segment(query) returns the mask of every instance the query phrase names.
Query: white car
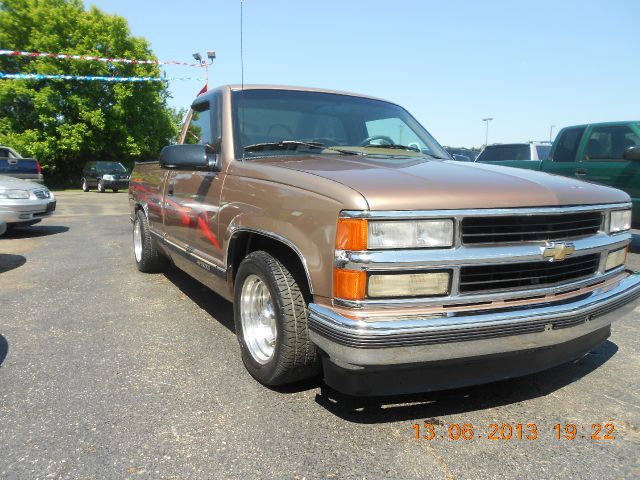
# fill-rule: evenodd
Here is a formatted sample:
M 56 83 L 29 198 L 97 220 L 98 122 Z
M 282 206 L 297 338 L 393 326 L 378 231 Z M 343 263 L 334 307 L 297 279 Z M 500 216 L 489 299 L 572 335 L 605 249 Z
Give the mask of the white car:
M 7 232 L 15 227 L 29 226 L 38 223 L 43 219 L 52 215 L 56 207 L 56 201 L 54 195 L 46 187 L 28 180 L 23 180 L 3 175 L 0 175 L 0 223 L 6 223 Z

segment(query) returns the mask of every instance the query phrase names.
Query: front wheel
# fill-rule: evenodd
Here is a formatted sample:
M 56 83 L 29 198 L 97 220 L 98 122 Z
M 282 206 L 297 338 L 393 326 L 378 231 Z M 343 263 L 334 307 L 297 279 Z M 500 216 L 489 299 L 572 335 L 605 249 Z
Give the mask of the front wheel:
M 247 256 L 239 266 L 235 284 L 234 299 L 234 317 L 236 333 L 241 349 L 243 362 L 251 375 L 262 384 L 269 386 L 276 386 L 294 382 L 314 376 L 319 370 L 318 355 L 314 344 L 310 342 L 307 321 L 307 304 L 298 282 L 283 263 L 265 251 L 256 251 Z
M 139 271 L 146 273 L 160 272 L 166 269 L 169 265 L 169 260 L 159 251 L 154 243 L 150 232 L 148 220 L 143 210 L 138 210 L 134 219 L 133 232 L 133 246 L 136 265 Z
M 113 193 L 118 193 L 119 189 L 118 188 L 114 188 L 112 189 Z

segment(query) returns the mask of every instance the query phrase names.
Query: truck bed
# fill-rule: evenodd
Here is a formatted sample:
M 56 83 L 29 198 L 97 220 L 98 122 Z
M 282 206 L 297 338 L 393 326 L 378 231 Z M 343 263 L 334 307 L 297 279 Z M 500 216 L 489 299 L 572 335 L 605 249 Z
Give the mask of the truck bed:
M 22 158 L 0 157 L 0 175 L 4 175 L 22 179 L 35 181 L 39 183 L 43 183 L 43 176 L 41 172 L 39 163 L 36 159 L 30 158 Z

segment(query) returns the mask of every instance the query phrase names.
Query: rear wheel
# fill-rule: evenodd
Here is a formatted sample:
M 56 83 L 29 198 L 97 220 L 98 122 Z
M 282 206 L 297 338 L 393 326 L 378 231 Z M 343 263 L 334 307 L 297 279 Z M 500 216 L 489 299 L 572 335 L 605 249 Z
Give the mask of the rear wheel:
M 84 177 L 82 180 L 82 189 L 84 192 L 88 192 L 90 188 L 89 187 L 87 180 Z
M 134 256 L 138 270 L 147 273 L 161 272 L 169 266 L 169 261 L 157 248 L 151 236 L 148 220 L 143 210 L 138 210 L 134 219 L 133 232 L 133 242 Z
M 117 193 L 119 189 L 118 188 L 114 188 L 112 189 L 114 193 Z
M 103 183 L 102 180 L 98 180 L 97 185 L 97 189 L 99 193 L 103 193 L 105 192 L 105 188 Z
M 235 284 L 234 303 L 234 315 L 236 334 L 240 344 L 243 361 L 250 374 L 261 383 L 268 386 L 276 386 L 294 382 L 313 376 L 319 372 L 318 354 L 314 345 L 309 338 L 307 322 L 307 304 L 298 282 L 283 263 L 265 251 L 256 251 L 247 256 L 239 266 Z

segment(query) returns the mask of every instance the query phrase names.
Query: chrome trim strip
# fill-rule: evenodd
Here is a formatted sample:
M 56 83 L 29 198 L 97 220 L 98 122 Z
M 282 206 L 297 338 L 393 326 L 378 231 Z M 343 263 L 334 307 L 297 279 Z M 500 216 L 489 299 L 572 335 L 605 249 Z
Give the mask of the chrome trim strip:
M 391 299 L 371 299 L 360 301 L 354 301 L 339 299 L 334 299 L 334 305 L 352 308 L 363 308 L 367 307 L 378 308 L 421 307 L 427 307 L 441 305 L 459 305 L 484 303 L 503 300 L 524 299 L 555 294 L 560 294 L 606 281 L 625 271 L 623 266 L 604 273 L 599 273 L 587 279 L 583 279 L 570 283 L 566 283 L 559 285 L 552 285 L 542 288 L 524 290 L 523 288 L 496 292 L 473 294 L 454 295 L 454 288 L 450 296 L 445 297 L 430 297 Z
M 395 271 L 425 268 L 444 268 L 456 266 L 487 264 L 516 263 L 547 260 L 542 256 L 546 242 L 511 244 L 503 244 L 492 246 L 462 246 L 458 248 L 436 249 L 388 250 L 352 251 L 337 250 L 335 256 L 335 267 L 340 268 L 372 271 L 391 270 Z M 596 253 L 623 247 L 630 242 L 632 237 L 630 233 L 612 236 L 601 233 L 590 237 L 572 240 L 575 250 L 574 254 L 570 258 L 585 254 Z
M 218 276 L 226 277 L 226 271 L 222 268 L 194 253 L 190 247 L 185 248 L 169 240 L 164 236 L 152 230 L 149 231 L 160 240 L 162 242 L 170 248 L 188 260 L 189 260 L 196 264 L 205 270 Z
M 559 214 L 576 212 L 595 211 L 604 211 L 609 210 L 631 208 L 631 203 L 619 203 L 615 204 L 606 204 L 573 206 L 541 207 L 513 208 L 477 209 L 435 210 L 393 211 L 364 211 L 344 210 L 340 213 L 341 217 L 350 218 L 381 219 L 390 219 L 439 218 L 443 217 L 454 218 L 458 218 L 474 216 L 501 216 L 524 215 L 549 214 Z
M 381 349 L 394 347 L 448 344 L 482 339 L 517 336 L 524 333 L 543 332 L 549 330 L 567 329 L 593 321 L 637 299 L 640 295 L 640 274 L 635 273 L 621 280 L 618 284 L 597 289 L 572 303 L 544 303 L 537 306 L 495 310 L 487 313 L 462 312 L 431 316 L 419 315 L 405 317 L 370 320 L 356 320 L 342 316 L 328 308 L 315 304 L 309 306 L 309 329 L 330 343 L 355 348 L 372 348 Z

